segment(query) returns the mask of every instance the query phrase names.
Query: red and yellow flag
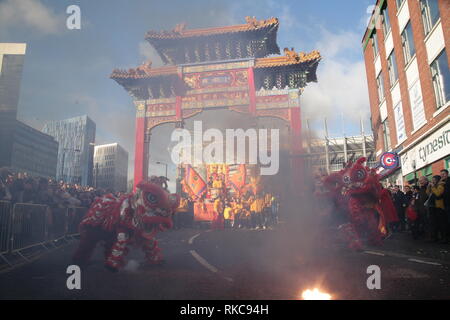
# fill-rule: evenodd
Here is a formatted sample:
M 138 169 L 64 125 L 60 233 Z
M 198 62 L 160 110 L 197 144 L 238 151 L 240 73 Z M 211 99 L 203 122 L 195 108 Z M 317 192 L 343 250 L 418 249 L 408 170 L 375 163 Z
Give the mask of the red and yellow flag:
M 245 184 L 246 178 L 246 168 L 244 164 L 240 164 L 235 172 L 231 173 L 229 173 L 228 178 L 228 185 L 235 189 L 237 191 L 236 192 L 240 193 Z
M 207 186 L 207 185 L 200 175 L 189 165 L 187 165 L 186 168 L 185 172 L 184 183 L 183 183 L 189 194 L 195 199 L 197 199 L 201 197 L 204 192 L 206 192 Z

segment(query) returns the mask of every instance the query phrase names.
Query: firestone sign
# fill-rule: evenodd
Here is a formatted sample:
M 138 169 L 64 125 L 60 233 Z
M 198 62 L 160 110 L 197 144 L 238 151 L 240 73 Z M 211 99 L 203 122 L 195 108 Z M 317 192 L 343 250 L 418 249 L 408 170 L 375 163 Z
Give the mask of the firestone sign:
M 447 122 L 445 125 L 437 130 L 431 135 L 416 146 L 405 153 L 401 155 L 402 171 L 404 176 L 412 172 L 430 164 L 450 154 L 450 122 Z M 415 169 L 413 165 L 414 160 L 416 165 Z

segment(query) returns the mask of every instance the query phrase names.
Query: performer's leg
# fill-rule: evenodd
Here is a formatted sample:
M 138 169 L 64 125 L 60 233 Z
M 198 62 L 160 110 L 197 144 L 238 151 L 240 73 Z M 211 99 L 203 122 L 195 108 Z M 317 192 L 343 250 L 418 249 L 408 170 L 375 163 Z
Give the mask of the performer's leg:
M 104 255 L 105 261 L 110 256 L 113 248 L 114 242 L 115 244 L 116 237 L 114 233 L 110 233 L 105 237 L 104 250 Z
M 263 227 L 266 228 L 269 226 L 269 214 L 270 216 L 268 209 L 269 208 L 265 208 L 263 212 Z
M 81 266 L 87 263 L 92 255 L 97 243 L 101 240 L 102 230 L 99 228 L 86 226 L 81 228 L 80 237 L 80 241 L 77 249 L 72 259 L 73 264 Z
M 367 222 L 368 243 L 372 245 L 378 245 L 376 246 L 382 245 L 382 235 L 378 227 L 378 221 L 376 213 L 374 210 L 366 210 L 365 215 Z
M 153 239 L 154 240 L 147 240 L 143 246 L 142 248 L 145 254 L 146 261 L 150 264 L 160 264 L 164 262 L 162 255 L 161 250 L 158 246 L 158 244 L 157 240 Z
M 258 229 L 262 228 L 262 212 L 257 212 L 256 215 L 256 225 Z
M 350 223 L 343 225 L 344 234 L 347 239 L 350 248 L 356 250 L 362 250 L 362 242 L 360 238 L 361 233 L 362 229 L 362 225 L 364 224 L 363 211 L 364 210 L 356 199 L 350 198 L 349 203 Z
M 117 271 L 124 266 L 124 258 L 128 252 L 127 245 L 129 241 L 129 237 L 127 233 L 123 232 L 119 232 L 110 252 L 110 253 L 106 260 L 105 265 L 106 268 L 112 271 Z
M 256 221 L 255 212 L 251 211 L 253 212 L 250 212 L 250 218 L 251 228 L 255 228 L 256 226 Z
M 356 230 L 354 225 L 352 223 L 348 223 L 346 224 L 340 225 L 338 229 L 346 242 L 348 247 L 351 249 L 356 250 L 362 250 L 363 246 L 359 236 Z

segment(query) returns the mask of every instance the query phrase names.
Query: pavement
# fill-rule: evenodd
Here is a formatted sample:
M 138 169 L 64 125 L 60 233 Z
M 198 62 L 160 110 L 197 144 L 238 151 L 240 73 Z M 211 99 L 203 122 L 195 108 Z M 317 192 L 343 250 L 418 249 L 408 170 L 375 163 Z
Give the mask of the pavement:
M 90 265 L 81 270 L 81 290 L 68 290 L 66 283 L 69 276 L 66 272 L 78 241 L 46 254 L 36 260 L 8 272 L 0 274 L 0 299 L 108 299 L 231 300 L 281 300 L 299 300 L 304 289 L 318 288 L 331 294 L 333 299 L 450 299 L 450 270 L 449 245 L 438 245 L 412 240 L 408 234 L 395 234 L 381 247 L 368 247 L 362 252 L 350 251 L 337 241 L 332 232 L 290 223 L 281 223 L 272 230 L 240 230 L 229 229 L 212 231 L 192 228 L 168 231 L 157 235 L 166 260 L 163 266 L 144 266 L 142 253 L 136 248 L 129 254 L 127 267 L 119 273 L 111 273 L 103 267 L 102 247 L 98 247 Z M 367 286 L 369 275 L 368 268 L 373 265 L 379 266 L 381 275 L 381 288 L 369 290 Z

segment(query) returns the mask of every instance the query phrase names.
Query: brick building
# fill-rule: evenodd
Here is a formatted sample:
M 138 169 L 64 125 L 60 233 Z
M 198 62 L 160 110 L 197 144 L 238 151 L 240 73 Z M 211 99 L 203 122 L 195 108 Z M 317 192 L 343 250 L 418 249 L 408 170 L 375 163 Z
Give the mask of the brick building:
M 400 158 L 400 167 L 386 177 L 387 181 L 394 184 L 413 183 L 415 177 L 430 176 L 450 166 L 450 70 L 450 0 L 377 0 L 369 25 L 362 40 L 366 69 L 371 112 L 371 120 L 377 159 L 386 151 L 396 152 Z

